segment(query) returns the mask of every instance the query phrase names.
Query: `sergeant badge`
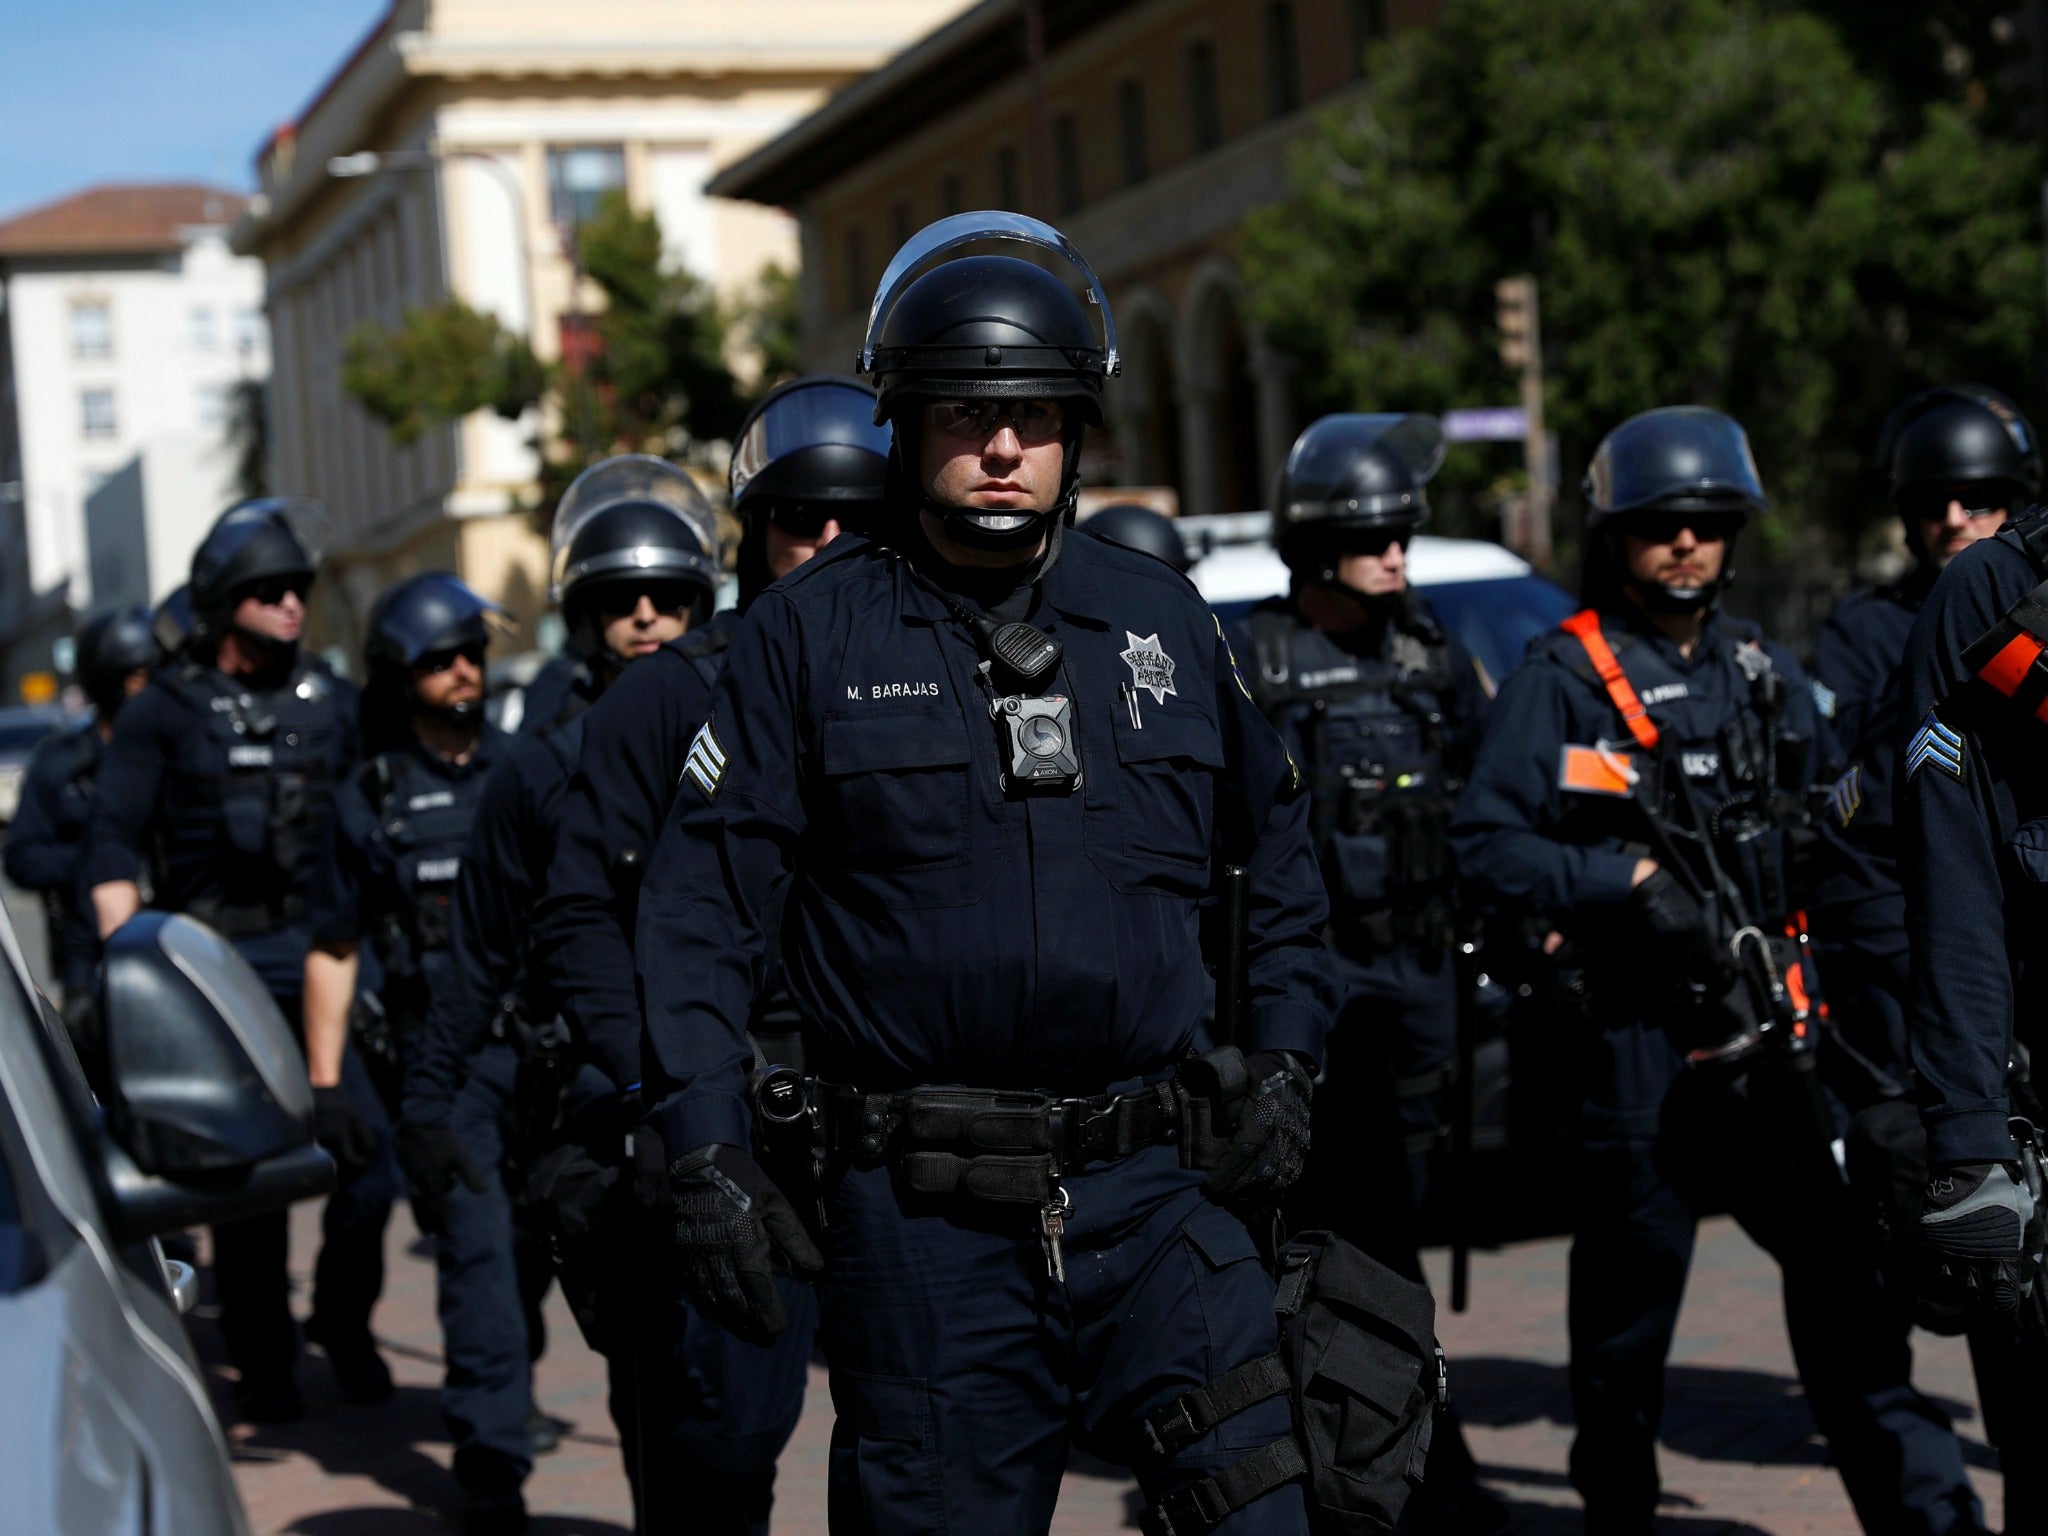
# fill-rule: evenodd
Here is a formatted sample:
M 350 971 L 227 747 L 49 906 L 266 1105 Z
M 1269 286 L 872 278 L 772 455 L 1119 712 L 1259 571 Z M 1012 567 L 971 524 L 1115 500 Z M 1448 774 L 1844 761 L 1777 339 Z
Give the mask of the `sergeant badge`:
M 1924 763 L 1930 763 L 1960 781 L 1963 773 L 1963 742 L 1959 735 L 1944 725 L 1931 710 L 1908 745 L 1906 756 L 1906 772 L 1909 781 Z
M 1836 692 L 1818 680 L 1810 680 L 1813 699 L 1818 712 L 1823 718 L 1831 720 L 1835 717 L 1838 700 Z
M 708 802 L 714 800 L 721 786 L 728 764 L 727 754 L 716 738 L 712 723 L 708 718 L 692 739 L 687 752 L 683 771 L 684 775 L 695 782 Z
M 1827 797 L 1840 826 L 1845 830 L 1863 803 L 1861 779 L 1861 764 L 1852 765 L 1828 790 Z
M 1167 694 L 1177 694 L 1173 680 L 1176 663 L 1162 650 L 1157 633 L 1142 638 L 1126 630 L 1129 647 L 1120 656 L 1132 669 L 1135 686 L 1152 692 L 1156 703 L 1162 704 Z

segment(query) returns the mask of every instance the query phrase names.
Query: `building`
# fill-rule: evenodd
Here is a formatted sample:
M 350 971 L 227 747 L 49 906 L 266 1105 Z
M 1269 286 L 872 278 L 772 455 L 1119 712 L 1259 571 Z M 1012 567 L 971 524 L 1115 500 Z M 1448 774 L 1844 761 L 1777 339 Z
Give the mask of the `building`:
M 263 259 L 277 350 L 272 443 L 273 483 L 325 502 L 338 535 L 316 603 L 315 632 L 348 645 L 374 591 L 400 574 L 434 565 L 453 569 L 530 621 L 545 604 L 545 551 L 522 510 L 536 494 L 535 422 L 509 422 L 481 412 L 401 447 L 341 390 L 341 363 L 349 333 L 366 320 L 395 325 L 406 310 L 456 296 L 525 336 L 544 362 L 562 356 L 565 319 L 600 302 L 594 287 L 578 279 L 564 237 L 613 188 L 658 217 L 670 257 L 727 291 L 752 285 L 766 264 L 795 265 L 795 225 L 782 211 L 707 198 L 703 185 L 714 172 L 809 113 L 833 90 L 882 64 L 906 42 L 959 11 L 965 0 L 778 0 L 769 6 L 732 0 L 590 0 L 566 9 L 555 0 L 398 0 L 301 114 L 271 137 L 257 159 L 261 188 L 236 236 L 237 248 Z M 376 154 L 377 173 L 338 180 L 330 160 Z
M 184 580 L 192 547 L 236 490 L 237 455 L 231 440 L 238 385 L 263 381 L 269 367 L 260 264 L 233 254 L 226 233 L 245 205 L 235 193 L 195 184 L 100 186 L 0 222 L 0 549 L 0 697 L 15 698 L 22 675 L 51 669 L 50 643 L 71 631 L 77 613 L 114 602 L 155 600 Z
M 944 214 L 975 208 L 1021 209 L 1057 224 L 1089 259 L 1106 286 L 1119 329 L 1124 375 L 1109 391 L 1109 441 L 1090 445 L 1087 483 L 1173 486 L 1187 514 L 1261 508 L 1297 427 L 1285 360 L 1250 327 L 1232 240 L 1248 211 L 1283 194 L 1289 147 L 1322 108 L 1361 88 L 1365 47 L 1392 27 L 1428 20 L 1435 0 L 984 0 L 713 180 L 709 191 L 792 210 L 801 226 L 803 331 L 808 364 L 843 372 L 859 348 L 875 284 L 890 255 L 912 232 Z

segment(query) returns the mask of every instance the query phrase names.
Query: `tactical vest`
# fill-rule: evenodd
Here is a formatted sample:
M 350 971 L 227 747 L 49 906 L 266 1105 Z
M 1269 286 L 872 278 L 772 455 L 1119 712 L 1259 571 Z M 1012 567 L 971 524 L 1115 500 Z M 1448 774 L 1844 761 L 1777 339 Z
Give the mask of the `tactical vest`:
M 448 947 L 455 883 L 486 778 L 481 772 L 454 777 L 436 771 L 413 752 L 401 750 L 378 754 L 357 769 L 357 783 L 378 818 L 371 846 L 363 850 L 370 867 L 397 901 L 375 915 L 372 933 L 387 977 L 387 990 L 402 992 L 424 981 L 420 970 L 425 956 Z
M 323 667 L 302 660 L 279 686 L 254 690 L 210 665 L 189 659 L 162 678 L 165 685 L 199 715 L 211 749 L 207 771 L 190 775 L 174 764 L 191 799 L 216 798 L 221 811 L 217 872 L 224 894 L 192 905 L 192 914 L 229 937 L 268 932 L 303 920 L 305 887 L 332 814 L 335 783 L 333 735 L 342 729 L 336 685 Z
M 1443 706 L 1452 685 L 1451 659 L 1441 629 L 1425 615 L 1412 611 L 1394 626 L 1385 657 L 1356 656 L 1325 643 L 1322 656 L 1306 653 L 1316 632 L 1278 606 L 1256 609 L 1250 620 L 1253 666 L 1249 686 L 1261 710 L 1285 734 L 1290 720 L 1298 725 L 1311 800 L 1311 828 L 1332 901 L 1333 930 L 1343 951 L 1375 953 L 1409 943 L 1436 949 L 1448 941 L 1454 871 L 1447 840 L 1450 816 L 1462 784 L 1445 760 L 1446 731 Z
M 1964 650 L 1962 661 L 1965 670 L 2040 722 L 2048 723 L 2048 624 L 2048 580 L 2044 580 L 2016 603 L 1993 627 Z M 2048 578 L 2048 509 L 2037 506 L 2020 520 L 2004 528 L 1995 536 L 2027 553 L 2037 572 Z

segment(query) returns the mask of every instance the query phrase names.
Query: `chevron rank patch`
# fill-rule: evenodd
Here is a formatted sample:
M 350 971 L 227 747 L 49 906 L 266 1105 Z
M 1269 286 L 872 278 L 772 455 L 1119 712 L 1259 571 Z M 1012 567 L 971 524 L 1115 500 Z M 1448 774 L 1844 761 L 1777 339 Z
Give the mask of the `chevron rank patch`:
M 1911 779 L 1923 764 L 1929 764 L 1959 780 L 1962 776 L 1964 751 L 1961 737 L 1930 712 L 1909 743 L 1906 755 L 1907 779 Z
M 1812 696 L 1818 713 L 1825 719 L 1831 720 L 1835 717 L 1838 700 L 1836 692 L 1816 679 L 1811 681 Z
M 692 739 L 684 763 L 683 776 L 697 785 L 707 802 L 714 800 L 721 786 L 728 764 L 727 754 L 717 739 L 712 721 L 707 719 Z
M 1861 776 L 1861 764 L 1852 765 L 1828 790 L 1828 801 L 1840 827 L 1846 829 L 1863 803 Z

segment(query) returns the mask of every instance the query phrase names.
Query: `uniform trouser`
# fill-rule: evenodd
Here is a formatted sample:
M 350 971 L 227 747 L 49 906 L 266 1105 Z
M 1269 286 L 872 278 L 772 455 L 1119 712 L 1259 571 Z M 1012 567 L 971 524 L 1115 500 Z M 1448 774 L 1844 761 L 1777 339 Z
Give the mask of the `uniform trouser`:
M 1665 1369 L 1700 1215 L 1725 1207 L 1780 1264 L 1788 1330 L 1801 1383 L 1864 1529 L 1874 1534 L 1975 1531 L 1983 1521 L 1947 1416 L 1910 1385 L 1909 1313 L 1902 1297 L 1887 1293 L 1871 1230 L 1858 1205 L 1846 1198 L 1827 1149 L 1799 1136 L 1799 1110 L 1782 1078 L 1740 1094 L 1703 1074 L 1679 1075 L 1674 1064 L 1654 1135 L 1589 1137 L 1577 1168 L 1580 1208 L 1570 1260 L 1571 1381 L 1578 1430 L 1571 1453 L 1571 1478 L 1585 1501 L 1589 1533 L 1649 1532 L 1659 1491 L 1655 1444 L 1662 1417 Z M 1655 1062 L 1669 1048 L 1641 1025 L 1609 1032 L 1608 1048 Z M 1658 1075 L 1655 1066 L 1634 1076 L 1637 1085 Z
M 471 1493 L 488 1495 L 516 1490 L 531 1470 L 532 1361 L 538 1355 L 535 1314 L 546 1279 L 520 1263 L 512 1204 L 502 1173 L 517 1067 L 517 1054 L 509 1043 L 491 1040 L 473 1058 L 450 1112 L 450 1123 L 486 1179 L 480 1194 L 457 1179 L 445 1196 L 436 1247 L 437 1303 L 446 1367 L 440 1403 L 454 1449 L 453 1462 L 456 1479 Z
M 1185 1486 L 1290 1433 L 1285 1399 L 1269 1400 L 1225 1422 L 1162 1466 L 1143 1455 L 1136 1428 L 1146 1413 L 1277 1346 L 1273 1284 L 1243 1223 L 1202 1194 L 1200 1174 L 1183 1170 L 1171 1149 L 1152 1149 L 1069 1177 L 1063 1285 L 1048 1276 L 1036 1208 L 911 1194 L 887 1169 L 845 1169 L 830 1188 L 821 1324 L 837 1416 L 832 1438 L 829 1517 L 835 1535 L 953 1532 L 968 1536 L 1046 1531 L 1072 1444 L 1134 1468 L 1148 1498 Z M 1300 1488 L 1290 1484 L 1259 1499 L 1214 1528 L 1228 1536 L 1304 1536 L 1306 1521 Z
M 383 1279 L 383 1232 L 401 1181 L 388 1119 L 359 1060 L 345 1052 L 341 1087 L 378 1133 L 379 1151 L 368 1167 L 343 1176 L 323 1212 L 323 1247 L 316 1266 L 314 1308 L 337 1337 L 364 1332 Z M 215 1226 L 212 1230 L 216 1290 L 225 1345 L 246 1389 L 275 1390 L 290 1379 L 298 1351 L 298 1339 L 289 1304 L 289 1212 L 282 1211 Z M 236 948 L 258 973 L 294 1031 L 302 1029 L 302 984 L 306 940 L 303 932 L 287 930 L 235 940 Z

